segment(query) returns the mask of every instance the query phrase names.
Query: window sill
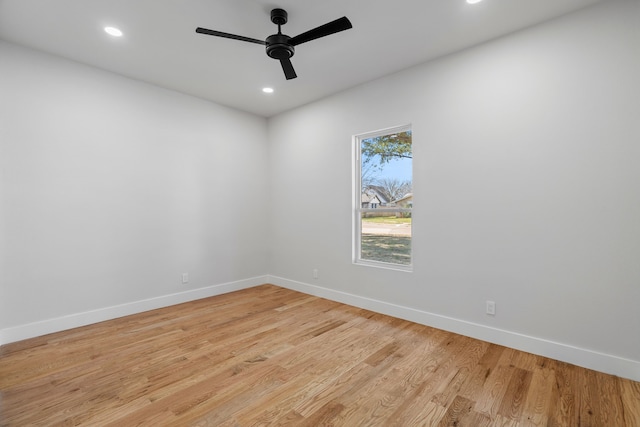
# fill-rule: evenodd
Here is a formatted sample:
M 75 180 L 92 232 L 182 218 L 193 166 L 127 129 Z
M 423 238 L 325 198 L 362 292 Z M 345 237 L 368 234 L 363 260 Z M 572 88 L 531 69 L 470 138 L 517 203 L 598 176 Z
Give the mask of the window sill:
M 379 268 L 383 269 L 390 270 L 405 272 L 409 272 L 409 273 L 413 272 L 413 265 L 404 265 L 388 263 L 375 261 L 365 260 L 356 260 L 352 263 L 358 266 Z

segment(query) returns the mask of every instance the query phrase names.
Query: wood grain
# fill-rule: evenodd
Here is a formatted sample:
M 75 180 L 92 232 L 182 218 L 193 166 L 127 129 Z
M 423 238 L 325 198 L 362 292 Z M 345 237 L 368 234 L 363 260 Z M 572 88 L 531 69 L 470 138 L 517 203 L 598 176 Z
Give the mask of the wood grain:
M 270 285 L 253 288 L 19 342 L 0 347 L 0 426 L 48 425 L 153 426 L 173 425 L 226 427 L 278 425 L 311 426 L 640 426 L 640 383 L 608 375 Z

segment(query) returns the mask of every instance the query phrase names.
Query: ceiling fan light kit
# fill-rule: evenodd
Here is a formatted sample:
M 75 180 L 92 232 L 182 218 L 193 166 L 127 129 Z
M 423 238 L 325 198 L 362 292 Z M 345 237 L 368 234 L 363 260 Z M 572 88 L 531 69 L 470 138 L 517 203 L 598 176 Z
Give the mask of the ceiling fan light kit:
M 297 76 L 290 59 L 295 53 L 295 46 L 304 43 L 339 32 L 352 28 L 351 22 L 345 17 L 340 18 L 310 30 L 297 36 L 293 37 L 281 33 L 281 26 L 288 22 L 288 15 L 286 11 L 282 9 L 276 8 L 271 11 L 271 21 L 278 26 L 278 33 L 268 36 L 264 41 L 251 38 L 199 27 L 196 29 L 196 33 L 221 37 L 264 45 L 266 46 L 266 52 L 269 57 L 280 61 L 282 67 L 287 80 L 296 78 Z

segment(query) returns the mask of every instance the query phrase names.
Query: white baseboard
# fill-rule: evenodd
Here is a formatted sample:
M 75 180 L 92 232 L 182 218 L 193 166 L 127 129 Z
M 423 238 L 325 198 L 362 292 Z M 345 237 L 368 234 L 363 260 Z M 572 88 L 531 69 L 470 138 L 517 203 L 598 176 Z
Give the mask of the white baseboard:
M 382 301 L 278 277 L 274 276 L 267 276 L 268 283 L 316 296 L 399 318 L 478 339 L 492 343 L 535 354 L 590 369 L 637 381 L 640 381 L 640 361 L 632 360 L 534 337 L 423 311 Z
M 590 350 L 517 333 L 423 311 L 382 301 L 269 275 L 265 275 L 242 280 L 133 302 L 17 326 L 0 330 L 0 345 L 100 322 L 155 309 L 253 287 L 268 283 L 305 293 L 433 327 L 550 358 L 640 382 L 640 362 Z
M 181 292 L 99 309 L 26 324 L 0 330 L 0 345 L 61 331 L 116 318 L 204 298 L 253 287 L 269 282 L 267 275 L 252 278 Z

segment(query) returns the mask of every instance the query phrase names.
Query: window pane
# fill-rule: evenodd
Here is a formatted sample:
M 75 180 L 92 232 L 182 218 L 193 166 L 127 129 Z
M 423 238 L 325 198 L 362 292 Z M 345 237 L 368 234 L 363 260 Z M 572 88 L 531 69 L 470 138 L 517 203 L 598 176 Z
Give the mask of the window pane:
M 382 212 L 378 213 L 374 212 L 362 212 L 361 217 L 361 251 L 360 258 L 366 260 L 405 265 L 411 265 L 411 221 L 410 212 Z
M 388 205 L 395 206 L 393 203 L 412 193 L 412 136 L 410 131 L 392 133 L 361 140 L 361 183 L 363 191 L 363 198 L 379 198 L 381 208 Z
M 356 220 L 354 245 L 355 250 L 355 262 L 367 263 L 367 261 L 386 263 L 410 268 L 412 263 L 411 250 L 411 211 L 413 203 L 412 174 L 412 132 L 408 125 L 356 137 L 356 159 L 357 183 L 356 188 L 357 200 L 355 216 Z

